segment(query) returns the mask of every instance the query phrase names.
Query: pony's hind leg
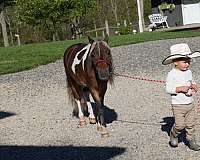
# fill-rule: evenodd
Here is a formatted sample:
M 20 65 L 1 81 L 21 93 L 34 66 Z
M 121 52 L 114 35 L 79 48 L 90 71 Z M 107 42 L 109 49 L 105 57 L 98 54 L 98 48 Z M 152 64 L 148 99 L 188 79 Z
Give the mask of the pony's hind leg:
M 77 105 L 78 106 L 74 108 L 74 113 L 77 114 L 77 115 L 79 119 L 79 126 L 83 126 L 86 125 L 86 120 L 84 116 L 83 109 L 82 111 L 81 98 L 81 89 L 79 89 L 80 87 L 69 77 L 71 76 L 67 76 L 68 84 L 68 92 L 71 93 L 72 97 L 73 96 L 75 101 Z
M 78 114 L 79 120 L 79 124 L 81 127 L 86 125 L 86 120 L 83 113 L 81 104 L 80 100 L 76 99 L 74 100 L 76 101 L 78 108 Z
M 92 107 L 89 95 L 90 95 L 89 91 L 84 91 L 84 97 L 87 104 L 89 115 L 89 121 L 91 124 L 95 124 L 96 123 L 96 119 L 93 111 L 93 107 Z
M 91 104 L 92 103 L 87 101 L 88 110 L 89 114 L 89 121 L 91 124 L 95 124 L 96 123 L 96 119 L 94 115 L 93 109 Z

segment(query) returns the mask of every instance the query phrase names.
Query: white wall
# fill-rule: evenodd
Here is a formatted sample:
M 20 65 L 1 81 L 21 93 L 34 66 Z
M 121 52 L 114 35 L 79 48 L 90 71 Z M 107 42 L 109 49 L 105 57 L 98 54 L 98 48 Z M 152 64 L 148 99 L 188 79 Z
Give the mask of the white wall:
M 182 4 L 183 21 L 183 25 L 196 23 L 200 23 L 200 3 L 196 3 L 194 4 Z

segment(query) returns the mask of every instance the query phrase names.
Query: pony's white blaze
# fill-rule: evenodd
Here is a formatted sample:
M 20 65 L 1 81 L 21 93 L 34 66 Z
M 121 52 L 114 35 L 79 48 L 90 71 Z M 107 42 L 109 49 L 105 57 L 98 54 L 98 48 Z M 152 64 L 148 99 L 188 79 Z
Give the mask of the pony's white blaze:
M 106 42 L 102 41 L 101 41 L 104 45 L 105 46 L 110 50 L 110 48 Z
M 78 114 L 79 118 L 80 118 L 84 116 L 81 108 L 81 104 L 79 100 L 75 99 L 76 102 L 78 106 L 78 112 L 79 110 Z
M 78 52 L 77 53 L 73 61 L 72 66 L 72 70 L 74 73 L 75 75 L 75 66 L 79 64 L 80 64 L 81 60 L 82 62 L 82 66 L 84 71 L 84 64 L 90 49 L 91 44 L 87 44 L 89 45 L 86 45 L 83 49 Z M 84 54 L 80 60 L 78 58 L 79 54 L 83 51 L 86 50 Z

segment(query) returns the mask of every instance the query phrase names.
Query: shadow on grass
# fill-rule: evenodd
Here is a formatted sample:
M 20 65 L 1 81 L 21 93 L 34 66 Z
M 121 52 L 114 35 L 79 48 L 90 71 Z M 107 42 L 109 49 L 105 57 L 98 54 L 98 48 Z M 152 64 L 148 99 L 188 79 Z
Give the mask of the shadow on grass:
M 17 114 L 9 112 L 0 111 L 0 119 L 1 119 L 15 115 Z
M 79 146 L 81 147 L 73 146 L 13 146 L 1 145 L 0 148 L 0 154 L 1 160 L 107 160 L 119 155 L 123 154 L 126 150 L 125 148 L 111 147 L 85 147 Z

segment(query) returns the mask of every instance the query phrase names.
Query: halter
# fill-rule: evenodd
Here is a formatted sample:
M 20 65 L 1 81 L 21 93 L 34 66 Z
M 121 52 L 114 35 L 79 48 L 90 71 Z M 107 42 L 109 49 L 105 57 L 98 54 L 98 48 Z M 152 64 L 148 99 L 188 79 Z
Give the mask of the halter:
M 104 63 L 105 65 L 105 63 L 109 65 L 110 65 L 110 62 L 106 60 L 102 60 L 100 59 L 98 60 L 97 60 L 95 64 L 97 65 L 100 64 Z

